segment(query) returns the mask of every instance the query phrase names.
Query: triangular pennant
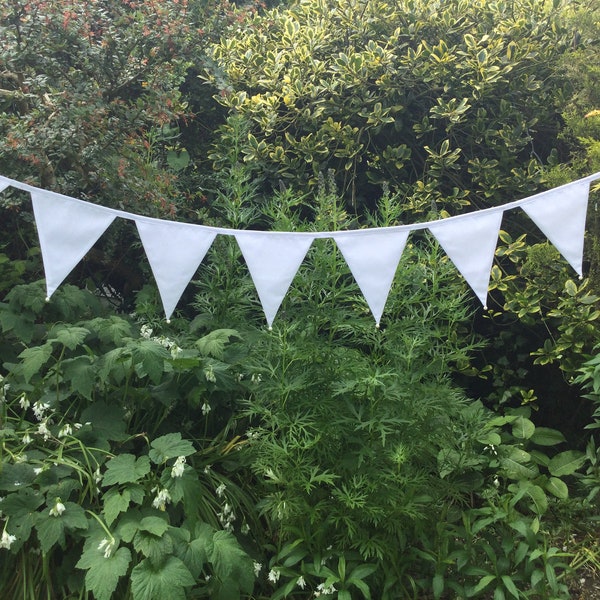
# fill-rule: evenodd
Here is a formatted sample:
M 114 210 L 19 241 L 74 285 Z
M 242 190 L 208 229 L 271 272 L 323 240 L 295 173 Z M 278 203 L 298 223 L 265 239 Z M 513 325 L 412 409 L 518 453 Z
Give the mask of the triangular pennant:
M 437 222 L 427 226 L 440 243 L 446 253 L 471 287 L 484 306 L 486 305 L 489 280 L 498 236 L 503 215 L 502 211 L 485 211 Z
M 408 238 L 409 231 L 399 230 L 365 230 L 351 233 L 353 235 L 332 235 L 359 286 L 378 326 L 380 321 L 396 270 Z
M 235 236 L 246 262 L 261 302 L 269 327 L 271 327 L 276 314 L 290 285 L 302 262 L 314 238 L 306 235 L 279 233 L 251 232 L 246 230 L 236 232 Z
M 541 194 L 534 200 L 530 202 L 524 202 L 521 207 L 581 277 L 582 270 L 584 238 L 589 188 L 589 182 L 576 182 L 567 186 Z
M 51 192 L 39 190 L 31 192 L 32 201 L 46 278 L 47 296 L 50 297 L 66 277 L 90 249 L 105 231 L 115 218 L 115 213 L 109 209 Z
M 216 237 L 216 231 L 196 225 L 151 219 L 135 219 L 136 225 L 158 287 L 166 317 L 169 319 L 183 293 Z

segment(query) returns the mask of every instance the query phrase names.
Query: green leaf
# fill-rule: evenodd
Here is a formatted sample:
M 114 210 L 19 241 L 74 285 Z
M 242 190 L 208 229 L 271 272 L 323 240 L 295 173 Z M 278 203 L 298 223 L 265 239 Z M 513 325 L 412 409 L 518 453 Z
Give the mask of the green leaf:
M 529 464 L 531 459 L 530 454 L 514 446 L 510 451 L 509 455 L 501 458 L 501 466 L 506 472 L 508 476 L 514 479 L 533 479 L 538 473 L 537 469 Z
M 527 483 L 526 490 L 526 494 L 530 497 L 533 502 L 533 509 L 536 514 L 540 515 L 545 513 L 548 507 L 548 501 L 545 492 L 540 486 Z
M 153 384 L 159 384 L 165 370 L 165 361 L 170 360 L 170 354 L 163 346 L 154 340 L 143 339 L 138 341 L 134 346 L 132 343 L 132 355 L 137 375 L 141 377 L 147 376 Z
M 479 593 L 485 589 L 490 583 L 496 579 L 496 575 L 484 575 L 481 579 L 477 585 L 469 589 L 469 596 L 473 596 Z
M 208 559 L 206 538 L 197 538 L 191 539 L 191 533 L 183 527 L 169 529 L 169 533 L 173 540 L 174 544 L 174 552 L 178 558 L 182 560 L 192 575 L 195 579 L 199 578 L 203 567 Z M 209 546 L 212 548 L 212 541 Z
M 40 515 L 36 524 L 36 529 L 42 552 L 47 553 L 51 551 L 52 547 L 58 544 L 63 548 L 65 541 L 65 528 L 61 516 L 51 516 L 47 510 L 43 515 Z
M 71 502 L 65 502 L 65 510 L 60 518 L 61 518 L 67 530 L 77 530 L 75 529 L 83 530 L 87 529 L 89 524 L 88 519 L 83 508 L 78 504 Z
M 196 345 L 201 354 L 205 356 L 211 356 L 218 359 L 222 359 L 224 350 L 230 339 L 234 337 L 238 338 L 239 336 L 238 331 L 231 329 L 218 329 L 211 332 L 197 341 Z
M 585 462 L 585 454 L 579 451 L 570 450 L 561 453 L 553 457 L 550 461 L 548 468 L 551 474 L 556 477 L 560 477 L 572 474 L 580 468 Z
M 131 574 L 131 589 L 134 600 L 186 600 L 186 594 L 183 588 L 195 585 L 195 580 L 183 562 L 174 556 L 169 556 L 163 564 L 157 567 L 150 560 L 145 559 L 135 566 Z
M 110 488 L 103 496 L 103 512 L 107 525 L 110 526 L 121 512 L 127 511 L 131 500 L 131 493 L 126 489 L 121 493 L 115 488 Z
M 43 365 L 45 365 L 51 356 L 52 352 L 52 347 L 50 343 L 46 343 L 41 346 L 38 346 L 26 349 L 19 354 L 19 358 L 23 358 L 22 366 L 25 382 L 28 383 L 35 374 L 40 372 Z
M 154 516 L 149 516 L 143 518 L 140 522 L 138 529 L 140 531 L 144 531 L 156 536 L 162 536 L 166 532 L 169 527 L 167 520 L 163 518 Z
M 173 553 L 173 542 L 172 537 L 160 534 L 156 535 L 140 528 L 135 535 L 133 541 L 133 545 L 136 551 L 142 554 L 150 560 L 154 565 L 158 565 L 163 561 L 164 557 Z
M 182 440 L 181 434 L 177 432 L 164 435 L 152 441 L 151 446 L 152 448 L 149 452 L 149 458 L 156 464 L 163 464 L 167 459 L 183 456 L 187 457 L 195 452 L 193 444 L 187 440 Z
M 90 333 L 88 329 L 82 327 L 61 325 L 53 327 L 49 334 L 48 343 L 57 342 L 72 350 L 83 343 L 83 342 Z
M 230 580 L 236 581 L 240 591 L 250 593 L 254 586 L 254 578 L 253 561 L 243 550 L 234 536 L 226 531 L 216 531 L 212 538 L 213 546 L 210 554 L 209 559 L 213 566 L 215 574 L 221 581 Z
M 81 418 L 81 422 L 90 422 L 93 428 L 95 434 L 103 439 L 111 441 L 122 441 L 127 439 L 126 428 L 126 424 L 124 420 L 124 409 L 118 405 L 109 405 L 99 401 L 91 403 L 82 413 Z
M 550 477 L 548 481 L 545 486 L 547 491 L 552 494 L 556 497 L 564 500 L 568 498 L 569 494 L 568 486 L 565 482 L 560 479 L 556 477 Z
M 535 430 L 535 426 L 532 421 L 522 416 L 520 416 L 513 422 L 512 431 L 513 436 L 519 439 L 529 439 L 534 434 Z
M 338 600 L 352 600 L 352 596 L 348 590 L 339 590 L 338 593 Z
M 95 544 L 93 547 L 85 550 L 75 567 L 88 570 L 85 577 L 86 588 L 93 593 L 96 600 L 110 600 L 118 584 L 119 579 L 127 573 L 129 565 L 131 561 L 131 553 L 128 548 L 122 547 L 112 553 L 107 559 L 104 555 L 104 550 L 98 548 Z
M 91 400 L 95 384 L 96 370 L 92 357 L 85 355 L 69 359 L 62 360 L 62 367 L 65 380 L 71 381 L 71 389 L 75 390 L 85 398 Z
M 107 469 L 103 477 L 102 486 L 126 483 L 135 483 L 141 479 L 150 472 L 150 459 L 146 456 L 142 456 L 137 459 L 134 455 L 125 453 L 112 458 L 107 464 Z
M 445 585 L 444 580 L 444 576 L 440 573 L 436 573 L 433 578 L 432 585 L 433 596 L 436 600 L 440 598 L 444 590 Z
M 536 427 L 534 432 L 530 439 L 534 443 L 541 446 L 553 446 L 565 441 L 563 434 L 561 432 L 554 429 L 543 427 Z

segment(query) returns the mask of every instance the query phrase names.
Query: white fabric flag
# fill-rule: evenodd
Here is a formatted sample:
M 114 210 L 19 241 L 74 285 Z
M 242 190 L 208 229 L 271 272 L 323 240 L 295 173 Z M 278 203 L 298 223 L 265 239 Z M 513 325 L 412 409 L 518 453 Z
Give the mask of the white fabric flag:
M 437 222 L 427 226 L 440 243 L 446 253 L 471 287 L 483 305 L 486 306 L 487 297 L 490 274 L 502 218 L 503 211 L 484 211 Z
M 350 235 L 332 235 L 359 286 L 378 326 L 380 321 L 398 265 L 409 235 L 409 231 L 399 230 L 366 230 L 357 232 Z
M 235 237 L 244 257 L 260 299 L 269 327 L 271 327 L 276 314 L 290 285 L 300 266 L 314 238 L 307 235 L 257 232 L 244 230 L 235 233 Z
M 32 201 L 46 278 L 47 296 L 50 297 L 66 277 L 91 248 L 105 231 L 115 218 L 115 213 L 106 208 L 48 191 L 39 190 L 31 192 Z
M 522 203 L 521 207 L 580 276 L 582 276 L 582 268 L 585 226 L 589 191 L 589 182 L 576 182 L 565 187 L 540 194 L 534 201 Z
M 137 228 L 159 290 L 166 318 L 170 318 L 180 298 L 216 237 L 216 231 L 197 225 L 167 221 L 156 219 L 135 219 Z

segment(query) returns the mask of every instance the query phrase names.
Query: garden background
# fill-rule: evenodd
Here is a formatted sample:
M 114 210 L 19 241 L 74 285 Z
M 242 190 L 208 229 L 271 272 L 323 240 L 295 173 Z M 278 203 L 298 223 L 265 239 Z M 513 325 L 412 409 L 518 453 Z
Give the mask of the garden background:
M 29 194 L 10 186 L 0 196 L 0 531 L 0 595 L 17 599 L 222 599 L 589 598 L 598 597 L 600 457 L 594 435 L 600 424 L 600 310 L 598 184 L 591 183 L 582 280 L 521 211 L 505 213 L 491 273 L 488 307 L 484 309 L 437 242 L 425 230 L 409 237 L 378 329 L 341 252 L 331 240 L 315 239 L 269 330 L 245 262 L 234 239 L 218 236 L 168 323 L 135 225 L 116 220 L 47 303 L 41 255 Z M 6 0 L 0 8 L 0 174 L 33 186 L 140 215 L 246 231 L 320 232 L 421 223 L 505 204 L 600 171 L 600 4 L 596 1 L 322 0 L 235 4 L 215 0 Z

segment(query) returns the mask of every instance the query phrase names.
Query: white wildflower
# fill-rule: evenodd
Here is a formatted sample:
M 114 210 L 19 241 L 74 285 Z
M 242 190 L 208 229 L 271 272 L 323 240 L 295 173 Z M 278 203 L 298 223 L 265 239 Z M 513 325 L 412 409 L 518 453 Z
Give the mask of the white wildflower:
M 182 476 L 184 472 L 186 460 L 185 456 L 179 456 L 176 460 L 171 470 L 171 478 L 177 478 Z
M 16 536 L 14 535 L 9 534 L 5 529 L 2 533 L 2 536 L 0 542 L 0 549 L 4 548 L 8 550 L 16 539 Z
M 104 558 L 110 558 L 113 549 L 115 545 L 115 538 L 109 540 L 105 538 L 99 544 L 97 549 L 100 551 L 104 550 Z
M 205 402 L 204 402 L 201 409 L 204 416 L 207 416 L 210 411 L 211 411 L 211 407 L 209 403 Z
M 95 483 L 98 484 L 102 480 L 102 476 L 100 472 L 100 467 L 98 466 L 93 475 Z
M 43 421 L 38 427 L 37 433 L 42 436 L 43 434 L 44 440 L 46 440 L 50 437 L 51 433 L 47 426 L 47 422 Z
M 143 338 L 148 339 L 150 339 L 153 333 L 153 330 L 149 325 L 145 324 L 141 326 L 140 333 L 140 334 Z
M 40 474 L 44 471 L 44 468 L 42 467 L 37 467 L 33 469 L 34 473 L 36 476 Z
M 303 590 L 304 590 L 306 586 L 306 582 L 302 575 L 297 580 L 297 582 L 296 582 L 298 586 L 299 587 Z
M 262 377 L 260 373 L 256 374 L 253 374 L 251 377 L 251 382 L 255 384 L 257 384 L 261 382 L 262 381 Z
M 30 402 L 23 393 L 20 397 L 18 402 L 20 406 L 23 410 L 27 410 L 30 406 Z
M 317 586 L 315 594 L 315 597 L 319 597 L 321 594 L 326 595 L 330 595 L 334 594 L 336 590 L 334 586 L 333 585 L 327 586 L 326 587 L 324 583 L 322 583 Z
M 27 462 L 27 455 L 25 454 L 18 454 L 20 455 L 16 456 L 14 460 L 15 464 L 23 463 Z
M 269 572 L 268 576 L 268 580 L 272 582 L 273 583 L 277 583 L 280 577 L 280 571 L 276 569 L 271 569 Z
M 30 443 L 31 443 L 32 439 L 28 432 L 22 436 L 22 443 L 26 445 Z
M 175 359 L 184 351 L 176 344 L 174 342 L 170 349 L 171 357 Z
M 209 366 L 208 368 L 204 370 L 204 375 L 207 381 L 212 383 L 216 383 L 216 377 L 212 366 Z
M 211 470 L 211 466 L 210 465 L 206 465 L 203 470 L 204 475 L 205 474 L 209 474 Z
M 73 429 L 71 425 L 69 424 L 65 424 L 60 430 L 58 434 L 58 438 L 67 437 L 65 436 L 72 435 Z
M 244 523 L 241 527 L 240 532 L 244 535 L 245 535 L 249 534 L 250 530 L 250 527 L 248 523 Z
M 155 498 L 152 503 L 153 507 L 158 509 L 164 511 L 167 504 L 171 502 L 171 498 L 170 494 L 167 489 L 159 489 Z M 154 487 L 153 491 L 157 489 Z
M 74 428 L 77 430 L 81 429 L 83 425 L 80 423 L 74 423 Z
M 53 508 L 50 509 L 49 514 L 52 516 L 58 517 L 62 515 L 66 509 L 65 505 L 58 498 Z
M 36 401 L 33 405 L 33 411 L 34 415 L 38 421 L 42 421 L 45 415 L 46 411 L 48 411 L 50 407 L 49 403 L 44 403 L 40 401 Z
M 253 565 L 255 577 L 258 577 L 262 569 L 262 564 L 254 560 Z
M 222 497 L 224 494 L 226 489 L 226 485 L 223 483 L 221 483 L 216 489 L 215 491 L 218 497 Z

